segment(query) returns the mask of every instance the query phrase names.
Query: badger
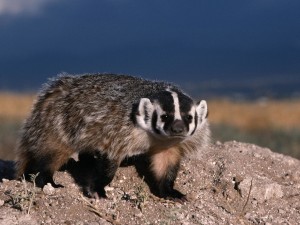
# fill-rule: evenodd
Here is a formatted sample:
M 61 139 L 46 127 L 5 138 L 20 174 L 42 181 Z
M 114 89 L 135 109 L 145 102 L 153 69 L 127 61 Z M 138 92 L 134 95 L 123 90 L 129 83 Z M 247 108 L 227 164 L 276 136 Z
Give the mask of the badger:
M 210 133 L 207 117 L 208 112 L 206 100 L 196 102 L 175 85 L 166 82 L 154 81 L 127 75 L 105 74 L 94 74 L 72 75 L 64 74 L 52 79 L 47 83 L 38 96 L 31 113 L 24 124 L 17 149 L 16 172 L 17 178 L 24 175 L 27 179 L 31 174 L 39 174 L 35 181 L 39 188 L 50 182 L 54 187 L 62 186 L 54 183 L 53 176 L 69 159 L 73 153 L 79 153 L 79 160 L 91 160 L 97 158 L 94 170 L 96 172 L 91 189 L 91 196 L 97 198 L 106 197 L 104 188 L 112 181 L 116 171 L 124 159 L 142 154 L 146 155 L 149 163 L 144 165 L 154 178 L 154 185 L 157 191 L 157 196 L 162 198 L 186 200 L 186 196 L 174 188 L 174 184 L 182 158 L 196 153 L 208 145 Z M 89 157 L 94 154 L 99 157 Z

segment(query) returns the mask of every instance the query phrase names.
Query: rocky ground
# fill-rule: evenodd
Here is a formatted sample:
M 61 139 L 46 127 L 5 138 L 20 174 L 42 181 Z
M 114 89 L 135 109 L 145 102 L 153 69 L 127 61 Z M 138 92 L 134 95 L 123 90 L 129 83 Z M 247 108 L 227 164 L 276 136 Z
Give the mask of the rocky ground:
M 94 225 L 103 224 L 194 224 L 300 224 L 300 161 L 293 158 L 272 152 L 268 149 L 258 147 L 254 145 L 235 142 L 218 143 L 200 154 L 199 159 L 184 159 L 176 183 L 176 188 L 187 194 L 189 202 L 182 204 L 158 198 L 151 194 L 148 187 L 138 175 L 134 167 L 130 166 L 120 168 L 113 181 L 107 189 L 108 199 L 93 200 L 82 196 L 80 189 L 67 172 L 56 172 L 55 177 L 56 183 L 63 184 L 64 188 L 55 189 L 49 184 L 42 189 L 34 187 L 34 184 L 22 181 L 11 180 L 13 162 L 0 161 L 0 206 L 0 224 L 6 225 L 15 224 L 81 224 L 90 224 Z

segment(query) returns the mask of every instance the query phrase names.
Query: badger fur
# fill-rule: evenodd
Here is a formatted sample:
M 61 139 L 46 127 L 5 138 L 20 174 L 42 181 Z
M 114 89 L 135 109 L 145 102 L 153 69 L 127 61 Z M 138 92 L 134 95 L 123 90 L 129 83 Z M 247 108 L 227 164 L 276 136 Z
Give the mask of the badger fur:
M 50 81 L 38 96 L 37 100 L 29 117 L 26 121 L 23 128 L 17 151 L 16 175 L 19 176 L 39 173 L 36 182 L 39 187 L 49 183 L 57 187 L 53 180 L 53 174 L 66 162 L 73 153 L 79 153 L 79 160 L 91 160 L 91 155 L 96 153 L 99 166 L 95 169 L 98 173 L 91 188 L 94 197 L 105 197 L 104 187 L 110 183 L 119 165 L 125 158 L 145 153 L 149 160 L 149 165 L 145 165 L 153 175 L 158 196 L 165 198 L 185 199 L 184 195 L 173 188 L 177 173 L 182 157 L 196 152 L 206 147 L 209 141 L 209 128 L 207 120 L 207 103 L 203 100 L 197 103 L 175 86 L 169 83 L 147 80 L 125 75 L 103 74 L 89 74 L 85 75 L 62 75 Z

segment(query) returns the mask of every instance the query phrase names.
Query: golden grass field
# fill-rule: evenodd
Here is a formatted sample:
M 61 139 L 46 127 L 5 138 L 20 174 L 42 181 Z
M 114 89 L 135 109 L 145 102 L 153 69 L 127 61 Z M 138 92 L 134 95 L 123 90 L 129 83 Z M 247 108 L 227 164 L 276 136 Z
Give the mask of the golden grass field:
M 24 119 L 28 114 L 29 113 L 36 95 L 28 95 L 12 93 L 0 93 L 0 121 L 4 120 L 15 121 L 19 121 Z
M 300 158 L 300 99 L 296 100 L 274 100 L 246 102 L 235 102 L 227 100 L 208 100 L 209 114 L 209 120 L 212 125 L 213 139 L 222 141 L 231 140 L 250 142 L 272 148 L 274 150 Z M 22 122 L 29 114 L 36 95 L 25 94 L 5 93 L 0 93 L 0 158 L 9 159 L 13 158 L 16 141 L 18 135 L 18 131 L 21 126 Z
M 231 125 L 237 127 L 241 129 L 249 130 L 270 129 L 268 128 L 287 129 L 300 128 L 300 99 L 296 100 L 279 100 L 248 102 L 235 102 L 223 100 L 213 100 L 208 102 L 209 110 L 209 118 L 212 123 L 219 124 L 226 124 Z
M 212 124 L 226 124 L 238 127 L 239 128 L 248 130 L 263 129 L 270 127 L 279 128 L 300 128 L 300 100 L 292 100 L 247 102 L 234 102 L 227 100 L 208 100 L 209 114 L 209 119 Z M 34 95 L 29 95 L 10 93 L 0 93 L 0 120 L 13 121 L 19 121 L 24 119 L 29 114 L 36 96 Z

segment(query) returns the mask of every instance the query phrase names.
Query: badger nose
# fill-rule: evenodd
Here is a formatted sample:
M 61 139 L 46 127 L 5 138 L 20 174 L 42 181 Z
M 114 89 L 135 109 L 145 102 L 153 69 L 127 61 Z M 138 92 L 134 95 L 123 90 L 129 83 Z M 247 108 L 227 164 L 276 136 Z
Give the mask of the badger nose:
M 179 135 L 183 133 L 184 131 L 184 122 L 181 120 L 175 120 L 172 125 L 171 127 L 171 131 L 173 135 Z

